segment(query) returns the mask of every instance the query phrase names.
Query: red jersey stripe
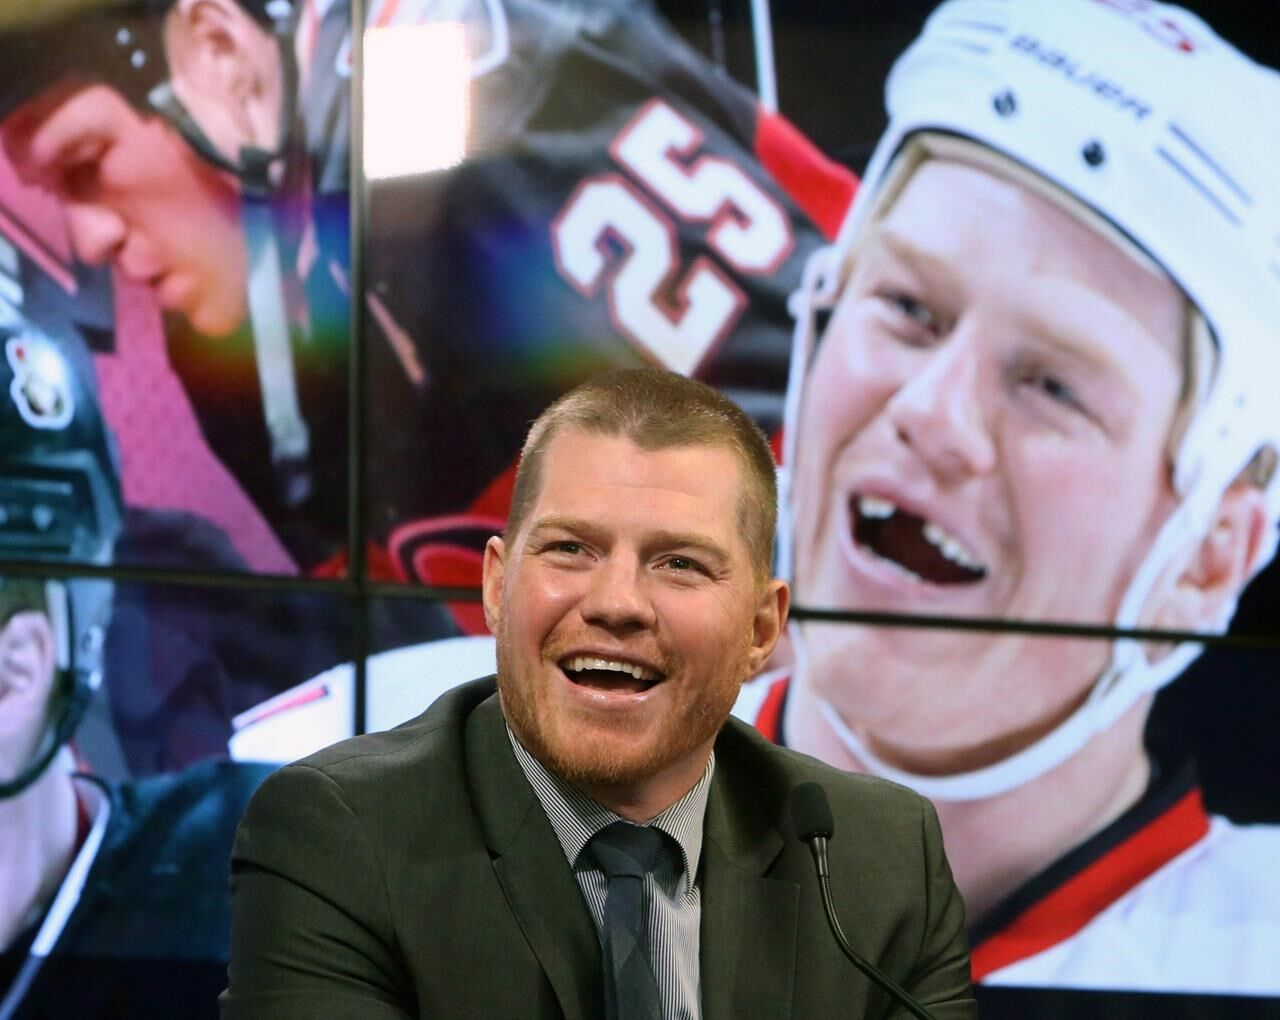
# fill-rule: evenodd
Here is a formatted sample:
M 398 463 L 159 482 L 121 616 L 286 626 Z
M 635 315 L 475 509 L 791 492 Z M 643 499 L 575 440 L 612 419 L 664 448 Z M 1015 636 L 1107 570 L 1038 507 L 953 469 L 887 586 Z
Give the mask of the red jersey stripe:
M 996 971 L 1045 950 L 1073 936 L 1128 891 L 1207 835 L 1209 824 L 1199 789 L 1193 789 L 1156 819 L 1053 891 L 973 949 L 971 955 L 973 981 L 978 982 Z
M 754 725 L 765 738 L 774 743 L 780 743 L 781 731 L 781 715 L 789 683 L 789 676 L 784 676 L 772 684 L 761 705 Z
M 828 240 L 833 239 L 851 204 L 858 185 L 858 179 L 852 171 L 827 157 L 792 124 L 780 115 L 760 110 L 757 116 L 755 147 L 757 156 L 767 171 L 810 218 Z

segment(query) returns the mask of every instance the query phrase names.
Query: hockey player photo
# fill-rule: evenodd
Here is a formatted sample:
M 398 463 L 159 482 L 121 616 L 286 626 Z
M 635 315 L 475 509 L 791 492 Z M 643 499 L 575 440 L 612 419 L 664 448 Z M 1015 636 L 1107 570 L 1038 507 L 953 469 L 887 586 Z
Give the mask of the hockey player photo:
M 1279 150 L 1280 75 L 1249 60 L 1190 13 L 1156 4 L 1067 0 L 1006 4 L 948 0 L 894 67 L 886 88 L 889 123 L 835 243 L 810 263 L 799 318 L 786 433 L 786 563 L 798 607 L 1067 624 L 1104 620 L 1116 628 L 1191 634 L 1223 631 L 1245 586 L 1274 556 L 1280 512 L 1280 418 L 1270 389 L 1280 370 L 1273 324 L 1280 311 L 1280 192 L 1272 167 Z M 1238 824 L 1207 813 L 1189 763 L 1155 760 L 1143 743 L 1154 694 L 1181 674 L 1200 649 L 1194 642 L 826 623 L 794 622 L 789 661 L 749 687 L 737 710 L 773 738 L 843 767 L 885 775 L 934 798 L 969 916 L 975 980 L 991 985 L 1280 995 L 1280 882 L 1271 863 L 1280 848 L 1280 827 Z
M 109 265 L 115 272 L 118 314 L 162 352 L 156 377 L 178 380 L 167 400 L 197 421 L 200 451 L 211 450 L 221 465 L 199 482 L 209 507 L 254 569 L 266 572 L 340 573 L 345 567 L 346 531 L 348 300 L 338 283 L 348 262 L 346 215 L 334 229 L 320 229 L 308 199 L 310 170 L 297 121 L 292 5 L 254 0 L 176 0 L 156 5 L 111 0 L 67 17 L 11 28 L 0 37 L 5 63 L 0 141 L 23 191 L 9 192 L 17 220 L 29 212 L 33 193 L 56 200 L 72 253 L 81 265 Z M 128 459 L 158 459 L 186 437 L 135 433 L 132 418 L 116 424 Z M 219 505 L 218 490 L 230 488 L 254 505 L 233 511 Z M 162 334 L 156 332 L 155 308 L 164 314 Z
M 75 737 L 101 681 L 99 650 L 109 611 L 110 585 L 99 580 L 44 580 L 6 577 L 0 581 L 0 824 L 0 1017 L 216 1016 L 215 996 L 225 973 L 229 920 L 226 868 L 234 827 L 251 793 L 268 771 L 268 767 L 209 761 L 185 771 L 134 782 L 109 781 L 82 771 L 68 743 Z

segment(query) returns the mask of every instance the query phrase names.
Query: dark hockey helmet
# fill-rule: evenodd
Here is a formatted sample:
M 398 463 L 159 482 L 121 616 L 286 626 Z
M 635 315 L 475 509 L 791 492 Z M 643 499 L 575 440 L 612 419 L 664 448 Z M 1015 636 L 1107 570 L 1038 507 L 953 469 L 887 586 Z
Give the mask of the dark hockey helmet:
M 118 459 L 98 402 L 91 354 L 72 321 L 56 314 L 56 304 L 39 300 L 42 287 L 49 282 L 0 234 L 0 482 L 0 560 L 99 565 L 109 564 L 123 514 Z M 59 681 L 49 728 L 31 762 L 18 775 L 0 785 L 0 799 L 18 793 L 40 775 L 76 729 L 101 679 L 101 654 L 111 606 L 111 581 L 92 577 L 47 580 L 0 569 L 0 626 L 25 608 L 45 612 L 54 633 Z
M 276 37 L 285 79 L 284 136 L 277 152 L 246 152 L 239 161 L 230 160 L 219 152 L 173 92 L 164 42 L 164 20 L 177 0 L 103 0 L 99 4 L 67 14 L 0 32 L 0 65 L 6 68 L 0 87 L 0 119 L 60 83 L 105 84 L 114 88 L 140 112 L 165 117 L 203 159 L 241 178 L 247 188 L 260 190 L 266 186 L 266 166 L 285 148 L 295 108 L 296 77 L 290 35 L 294 18 L 291 0 L 235 0 L 246 13 Z

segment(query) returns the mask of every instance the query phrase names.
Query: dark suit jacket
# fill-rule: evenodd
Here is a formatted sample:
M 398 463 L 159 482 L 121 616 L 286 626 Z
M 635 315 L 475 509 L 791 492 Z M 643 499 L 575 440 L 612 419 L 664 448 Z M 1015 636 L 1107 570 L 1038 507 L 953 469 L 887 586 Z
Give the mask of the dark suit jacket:
M 422 1018 L 596 1018 L 604 1015 L 600 950 L 593 921 L 549 821 L 512 753 L 491 679 L 465 685 L 445 695 L 420 717 L 394 730 L 348 740 L 276 773 L 263 784 L 240 825 L 232 860 L 233 916 L 229 986 L 222 998 L 223 1020 L 398 1020 Z M 978 1015 L 971 996 L 963 906 L 945 860 L 936 816 L 927 801 L 899 786 L 838 771 L 768 743 L 751 729 L 731 719 L 716 743 L 717 764 L 707 808 L 702 864 L 701 982 L 704 1020 L 906 1016 L 842 956 L 828 931 L 809 850 L 788 832 L 787 791 L 801 781 L 818 780 L 828 791 L 837 825 L 831 845 L 833 886 L 841 919 L 854 947 L 947 1020 Z

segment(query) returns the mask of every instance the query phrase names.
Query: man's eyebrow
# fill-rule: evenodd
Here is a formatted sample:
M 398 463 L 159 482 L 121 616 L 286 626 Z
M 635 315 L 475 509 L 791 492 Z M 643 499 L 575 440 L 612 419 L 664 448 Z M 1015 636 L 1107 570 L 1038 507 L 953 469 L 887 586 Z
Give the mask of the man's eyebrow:
M 590 536 L 598 533 L 600 529 L 589 520 L 565 514 L 548 514 L 533 521 L 528 529 L 530 534 L 543 531 L 560 530 Z
M 724 548 L 723 544 L 708 536 L 693 532 L 675 532 L 661 530 L 647 534 L 647 538 L 652 544 L 662 548 L 685 549 L 694 550 L 703 556 L 721 562 L 728 562 L 731 558 L 728 550 Z
M 66 103 L 75 97 L 74 93 L 51 105 L 42 115 L 33 118 L 30 125 L 20 125 L 20 139 L 28 159 L 33 160 L 41 172 L 100 153 L 109 134 L 105 125 L 87 115 L 82 108 L 69 114 L 65 111 Z M 48 121 L 53 118 L 61 118 L 56 125 L 57 130 L 53 132 L 47 130 Z
M 1124 308 L 1088 286 L 1078 285 L 1074 300 L 1063 300 L 1055 306 L 1052 315 L 1034 315 L 1029 320 L 1043 341 L 1061 356 L 1067 358 L 1093 373 L 1108 379 L 1114 379 L 1132 389 L 1140 386 L 1141 380 L 1134 377 L 1107 338 L 1114 337 L 1122 330 L 1136 337 L 1147 337 L 1159 346 L 1159 340 L 1137 319 Z M 1106 323 L 1109 328 L 1099 328 L 1099 321 Z
M 951 260 L 935 252 L 929 251 L 894 229 L 891 225 L 882 222 L 874 225 L 869 232 L 866 243 L 869 249 L 879 248 L 883 250 L 891 257 L 899 261 L 924 268 L 929 271 L 951 273 L 952 269 Z
M 644 533 L 645 544 L 662 548 L 676 548 L 694 550 L 707 557 L 727 563 L 732 557 L 723 544 L 710 536 L 700 533 L 659 529 Z M 530 536 L 550 531 L 561 531 L 590 540 L 597 540 L 602 536 L 604 529 L 588 519 L 564 514 L 550 514 L 534 521 L 529 530 Z
M 81 163 L 90 158 L 97 159 L 104 151 L 104 134 L 98 126 L 89 126 L 57 137 L 50 151 L 39 155 L 39 165 L 47 171 L 63 168 Z

